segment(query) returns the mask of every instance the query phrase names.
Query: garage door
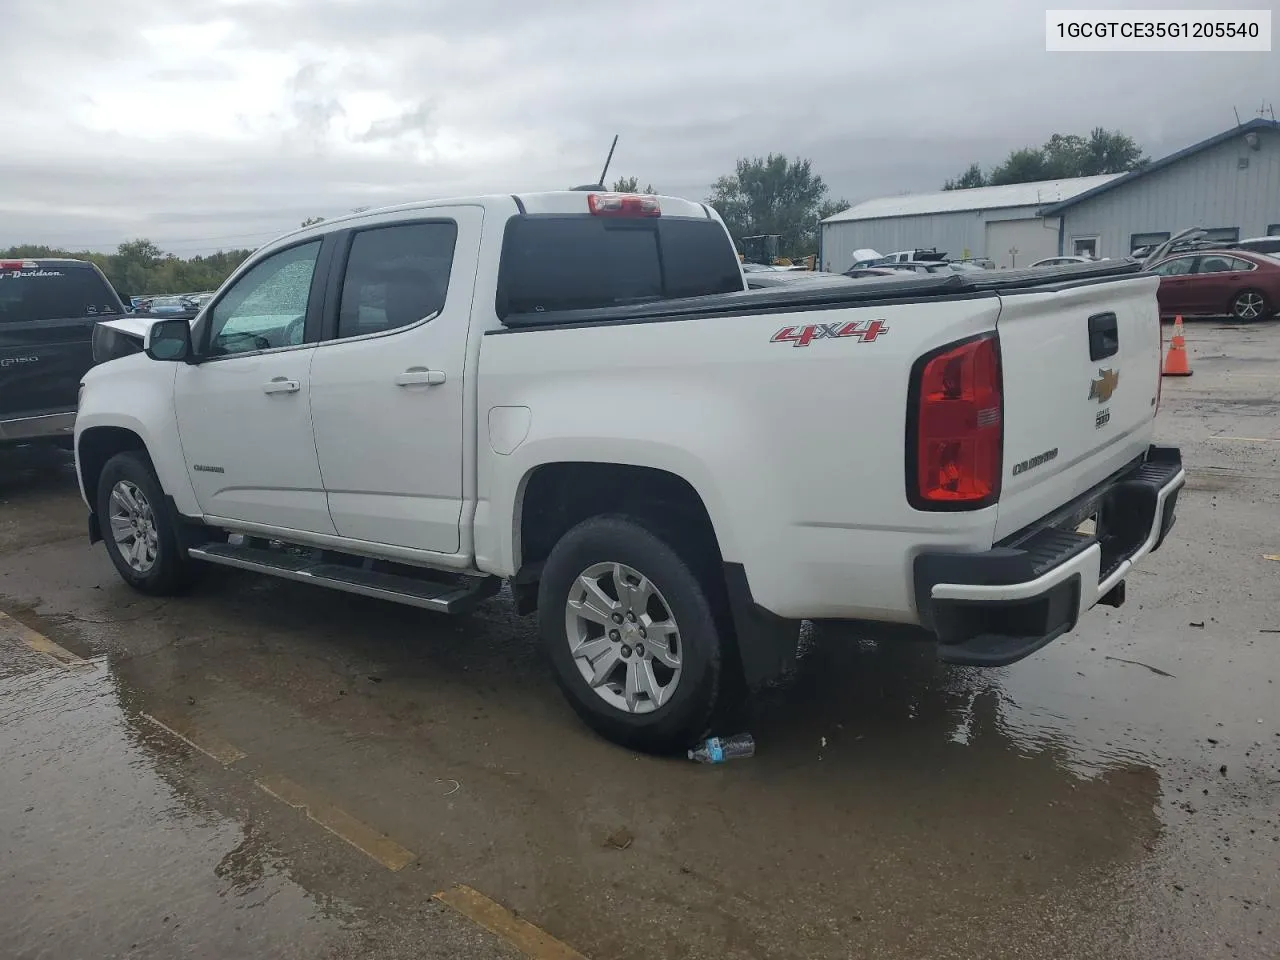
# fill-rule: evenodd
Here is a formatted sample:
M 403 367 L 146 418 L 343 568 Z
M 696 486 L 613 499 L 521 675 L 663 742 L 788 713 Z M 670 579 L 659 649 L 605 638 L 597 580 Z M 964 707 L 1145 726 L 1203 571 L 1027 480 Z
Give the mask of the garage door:
M 1055 256 L 1058 252 L 1058 233 L 1056 220 L 1047 221 L 1041 218 L 995 221 L 986 223 L 986 255 L 1000 267 L 1026 266 L 1038 260 Z M 1045 226 L 1052 223 L 1052 230 Z

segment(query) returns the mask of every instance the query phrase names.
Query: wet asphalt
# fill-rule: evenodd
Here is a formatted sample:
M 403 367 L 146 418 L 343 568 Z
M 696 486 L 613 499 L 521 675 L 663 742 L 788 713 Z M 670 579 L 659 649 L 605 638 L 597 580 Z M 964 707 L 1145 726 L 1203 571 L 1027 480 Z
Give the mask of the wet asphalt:
M 1280 321 L 1246 327 L 1205 321 L 1187 327 L 1193 377 L 1164 380 L 1159 439 L 1180 444 L 1191 475 L 1170 541 L 1131 577 L 1125 607 L 1091 611 L 1073 633 L 1013 667 L 984 671 L 940 666 L 927 643 L 879 643 L 845 626 L 808 627 L 796 674 L 753 698 L 742 720 L 759 744 L 756 757 L 715 768 L 630 754 L 589 734 L 562 700 L 537 649 L 533 621 L 516 617 L 503 595 L 461 620 L 216 568 L 191 596 L 163 601 L 131 593 L 117 578 L 101 545 L 90 549 L 73 472 L 65 453 L 0 451 L 0 612 L 0 755 L 0 958 L 514 957 L 515 948 L 431 896 L 463 883 L 590 958 L 1251 958 L 1280 956 L 1280 566 L 1280 495 Z M 75 655 L 68 665 L 30 648 L 32 630 Z

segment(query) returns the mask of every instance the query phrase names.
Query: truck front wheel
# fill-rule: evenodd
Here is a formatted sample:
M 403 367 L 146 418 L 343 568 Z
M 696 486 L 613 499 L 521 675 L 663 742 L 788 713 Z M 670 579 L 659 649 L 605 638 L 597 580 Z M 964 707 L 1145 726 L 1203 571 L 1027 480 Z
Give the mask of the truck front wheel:
M 553 548 L 542 571 L 538 603 L 540 632 L 559 684 L 578 715 L 600 735 L 629 748 L 660 754 L 685 749 L 705 733 L 721 689 L 723 643 L 716 616 L 715 589 L 670 543 L 633 519 L 598 515 L 571 528 Z
M 199 569 L 187 556 L 181 545 L 177 523 L 148 459 L 137 451 L 127 451 L 115 455 L 105 464 L 100 475 L 96 500 L 100 526 L 108 554 L 121 577 L 131 586 L 144 593 L 163 595 L 179 593 L 190 585 Z

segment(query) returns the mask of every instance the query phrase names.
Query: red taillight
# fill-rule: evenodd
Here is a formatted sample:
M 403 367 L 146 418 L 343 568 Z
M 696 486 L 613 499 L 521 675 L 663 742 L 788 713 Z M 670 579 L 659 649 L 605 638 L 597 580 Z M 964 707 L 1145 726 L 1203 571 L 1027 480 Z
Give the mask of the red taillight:
M 12 270 L 19 271 L 25 269 L 34 269 L 38 266 L 34 261 L 14 260 L 0 260 L 0 270 Z
M 629 217 L 657 217 L 662 214 L 657 196 L 610 193 L 588 194 L 588 205 L 591 214 L 598 216 Z
M 993 334 L 955 346 L 923 359 L 916 365 L 914 389 L 914 444 L 909 453 L 914 461 L 914 474 L 908 477 L 909 499 L 918 509 L 975 509 L 993 504 L 999 498 L 1002 469 L 1002 388 L 998 340 Z

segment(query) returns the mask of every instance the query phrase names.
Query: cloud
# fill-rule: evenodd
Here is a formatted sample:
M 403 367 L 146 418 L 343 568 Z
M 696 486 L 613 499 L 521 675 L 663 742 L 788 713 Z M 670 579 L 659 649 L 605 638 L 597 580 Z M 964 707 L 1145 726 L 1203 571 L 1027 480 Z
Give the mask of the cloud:
M 148 76 L 149 80 L 161 83 L 194 81 L 199 82 L 220 81 L 224 82 L 233 80 L 235 75 L 230 66 L 224 63 L 207 63 L 195 66 L 177 66 L 154 70 Z
M 613 134 L 621 134 L 610 175 L 634 175 L 666 192 L 698 198 L 740 157 L 779 152 L 810 157 L 834 193 L 849 200 L 934 188 L 975 160 L 991 166 L 1014 148 L 1100 125 L 1129 131 L 1155 157 L 1228 127 L 1273 79 L 1274 55 L 1046 54 L 1043 9 L 1018 0 L 916 0 L 909 17 L 893 6 L 812 0 L 797 12 L 756 0 L 692 3 L 675 0 L 597 4 L 585 15 L 579 0 L 477 0 L 210 0 L 195 6 L 160 0 L 62 0 L 57 4 L 26 3 L 6 12 L 0 43 L 0 119 L 0 245 L 30 241 L 103 248 L 140 234 L 179 252 L 261 241 L 309 216 L 422 197 L 567 187 L 596 177 Z M 1094 6 L 1141 7 L 1143 0 Z
M 288 85 L 291 95 L 290 109 L 294 126 L 305 142 L 312 145 L 320 146 L 328 139 L 333 121 L 344 116 L 346 112 L 334 91 L 336 86 L 325 65 L 318 62 L 309 62 L 300 67 L 290 80 Z
M 376 120 L 369 125 L 368 129 L 356 137 L 357 141 L 367 143 L 389 140 L 395 140 L 413 133 L 428 133 L 435 127 L 432 121 L 434 109 L 430 103 L 425 101 L 392 117 Z

